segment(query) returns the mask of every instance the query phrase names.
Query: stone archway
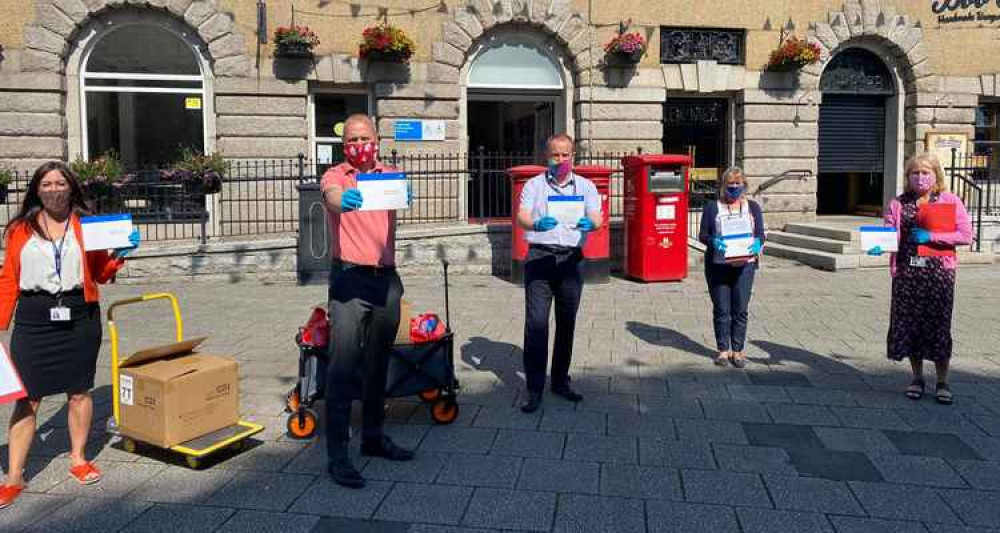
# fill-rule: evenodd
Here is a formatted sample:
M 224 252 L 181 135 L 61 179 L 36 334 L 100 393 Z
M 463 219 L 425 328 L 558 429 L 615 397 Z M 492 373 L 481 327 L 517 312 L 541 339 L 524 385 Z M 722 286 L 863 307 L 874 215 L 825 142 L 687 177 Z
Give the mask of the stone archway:
M 250 61 L 246 53 L 246 44 L 243 35 L 236 30 L 233 15 L 220 9 L 215 0 L 146 0 L 141 3 L 131 0 L 36 0 L 36 21 L 24 29 L 22 59 L 22 70 L 61 73 L 65 71 L 66 61 L 83 28 L 92 20 L 112 10 L 119 9 L 150 9 L 166 13 L 181 21 L 194 30 L 207 47 L 204 51 L 211 59 L 214 75 L 219 76 L 244 76 L 250 71 Z

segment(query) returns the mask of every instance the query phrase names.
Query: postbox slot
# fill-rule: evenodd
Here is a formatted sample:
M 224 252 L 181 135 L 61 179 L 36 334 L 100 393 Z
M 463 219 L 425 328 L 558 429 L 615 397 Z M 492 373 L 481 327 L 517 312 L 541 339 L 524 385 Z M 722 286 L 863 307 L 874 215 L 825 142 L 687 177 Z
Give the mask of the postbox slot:
M 679 168 L 663 169 L 652 168 L 649 172 L 649 177 L 648 190 L 652 193 L 670 193 L 683 192 L 684 188 L 683 170 Z

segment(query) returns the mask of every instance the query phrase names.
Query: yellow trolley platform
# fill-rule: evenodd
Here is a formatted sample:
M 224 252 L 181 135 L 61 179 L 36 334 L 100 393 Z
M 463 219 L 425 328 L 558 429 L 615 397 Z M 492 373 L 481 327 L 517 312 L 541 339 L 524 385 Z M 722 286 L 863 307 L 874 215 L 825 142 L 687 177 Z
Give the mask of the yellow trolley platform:
M 165 449 L 183 455 L 188 466 L 195 469 L 199 468 L 203 458 L 223 449 L 238 450 L 242 448 L 246 439 L 262 431 L 265 426 L 241 420 L 235 424 L 209 433 L 183 443 Z M 177 299 L 169 293 L 151 293 L 134 298 L 119 300 L 112 303 L 107 310 L 107 322 L 111 340 L 111 355 L 113 411 L 114 429 L 120 428 L 119 383 L 119 335 L 114 319 L 115 310 L 120 307 L 158 300 L 168 300 L 172 307 L 175 324 L 176 342 L 183 342 L 183 322 Z M 163 449 L 158 446 L 142 442 L 121 432 L 123 450 L 134 454 L 141 444 Z

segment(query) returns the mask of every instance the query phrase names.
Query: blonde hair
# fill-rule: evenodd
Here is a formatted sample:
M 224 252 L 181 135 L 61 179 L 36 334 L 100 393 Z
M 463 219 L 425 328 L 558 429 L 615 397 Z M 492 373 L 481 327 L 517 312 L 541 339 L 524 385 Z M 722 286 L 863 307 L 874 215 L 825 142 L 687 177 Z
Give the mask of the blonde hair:
M 729 180 L 734 177 L 738 177 L 746 192 L 749 187 L 747 179 L 741 167 L 733 166 L 724 171 L 718 183 L 718 198 L 720 199 L 725 198 L 726 187 Z
M 909 192 L 913 192 L 909 178 L 911 171 L 918 168 L 925 168 L 930 170 L 935 174 L 936 182 L 932 190 L 933 193 L 940 193 L 947 190 L 947 185 L 945 181 L 943 168 L 939 160 L 935 155 L 928 153 L 923 153 L 910 157 L 907 161 L 904 168 L 904 191 Z

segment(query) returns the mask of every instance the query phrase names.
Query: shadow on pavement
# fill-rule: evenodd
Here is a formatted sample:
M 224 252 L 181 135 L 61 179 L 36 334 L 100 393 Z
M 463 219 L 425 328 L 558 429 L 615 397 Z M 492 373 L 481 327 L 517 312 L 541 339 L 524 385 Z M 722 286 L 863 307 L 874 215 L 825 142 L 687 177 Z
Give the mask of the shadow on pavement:
M 524 379 L 516 373 L 516 369 L 521 368 L 521 360 L 522 352 L 520 347 L 509 343 L 492 341 L 486 337 L 472 337 L 461 347 L 461 360 L 477 370 L 491 372 L 507 387 L 517 390 L 524 387 Z
M 627 321 L 626 326 L 628 331 L 644 342 L 656 346 L 675 348 L 692 354 L 712 359 L 715 355 L 714 351 L 681 332 L 668 328 L 646 324 L 641 322 Z

